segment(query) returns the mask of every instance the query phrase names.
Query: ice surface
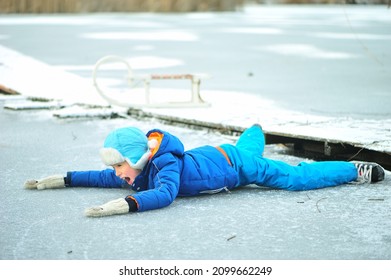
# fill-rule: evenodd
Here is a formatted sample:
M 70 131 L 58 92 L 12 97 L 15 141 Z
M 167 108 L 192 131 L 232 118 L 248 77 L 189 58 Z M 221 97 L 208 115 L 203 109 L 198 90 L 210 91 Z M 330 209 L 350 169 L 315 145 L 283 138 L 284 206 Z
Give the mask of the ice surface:
M 65 174 L 69 170 L 103 169 L 98 153 L 105 136 L 111 129 L 128 125 L 138 126 L 145 131 L 155 126 L 169 131 L 182 138 L 186 149 L 205 144 L 233 143 L 237 138 L 215 133 L 165 125 L 160 123 L 125 119 L 81 121 L 77 120 L 65 121 L 52 118 L 50 113 L 45 111 L 27 111 L 21 112 L 0 110 L 2 137 L 0 141 L 1 160 L 0 233 L 0 259 L 391 259 L 391 253 L 391 220 L 389 215 L 391 191 L 390 171 L 385 182 L 373 185 L 346 185 L 333 188 L 304 192 L 290 192 L 249 186 L 227 193 L 189 198 L 178 198 L 171 206 L 156 211 L 94 219 L 84 217 L 83 212 L 85 208 L 130 194 L 128 189 L 88 189 L 82 188 L 36 191 L 23 189 L 23 184 L 26 179 L 42 177 L 53 174 Z M 295 164 L 308 160 L 287 155 L 284 148 L 277 145 L 266 146 L 265 156 Z

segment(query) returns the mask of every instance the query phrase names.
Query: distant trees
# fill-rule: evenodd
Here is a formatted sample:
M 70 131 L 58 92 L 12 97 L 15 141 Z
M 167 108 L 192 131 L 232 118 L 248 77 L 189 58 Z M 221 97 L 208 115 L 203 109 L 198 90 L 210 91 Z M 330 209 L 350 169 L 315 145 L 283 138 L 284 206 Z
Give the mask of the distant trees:
M 266 4 L 389 4 L 391 0 L 255 0 L 251 2 L 255 2 L 261 4 L 265 3 Z
M 0 13 L 77 13 L 100 12 L 186 12 L 209 11 L 233 11 L 247 3 L 272 4 L 364 4 L 386 4 L 390 5 L 390 0 L 0 0 Z
M 245 0 L 0 0 L 0 13 L 67 13 L 90 12 L 185 12 L 208 11 L 233 11 L 237 7 L 242 5 Z

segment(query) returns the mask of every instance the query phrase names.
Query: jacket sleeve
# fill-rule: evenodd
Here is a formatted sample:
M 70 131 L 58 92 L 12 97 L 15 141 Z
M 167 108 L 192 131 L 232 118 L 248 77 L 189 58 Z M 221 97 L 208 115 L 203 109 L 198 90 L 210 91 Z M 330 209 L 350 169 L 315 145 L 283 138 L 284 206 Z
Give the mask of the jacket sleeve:
M 177 158 L 170 154 L 165 154 L 156 159 L 152 161 L 153 167 L 151 168 L 156 168 L 157 171 L 153 178 L 153 188 L 131 195 L 136 200 L 137 206 L 139 212 L 144 211 L 162 208 L 167 206 L 171 204 L 177 196 L 179 191 L 180 177 L 180 173 L 179 164 Z
M 120 188 L 126 185 L 126 182 L 115 175 L 115 171 L 112 169 L 106 169 L 99 171 L 76 171 L 68 172 L 65 181 L 67 187 L 90 187 L 111 188 Z

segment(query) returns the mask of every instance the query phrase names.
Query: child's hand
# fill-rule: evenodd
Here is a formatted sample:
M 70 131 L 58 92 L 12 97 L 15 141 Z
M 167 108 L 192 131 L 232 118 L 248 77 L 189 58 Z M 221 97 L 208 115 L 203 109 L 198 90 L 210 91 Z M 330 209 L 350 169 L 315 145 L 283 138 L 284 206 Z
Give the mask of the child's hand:
M 64 176 L 60 175 L 53 175 L 48 177 L 46 177 L 38 180 L 32 179 L 34 180 L 29 180 L 25 182 L 24 187 L 27 189 L 36 189 L 40 190 L 47 189 L 59 188 L 63 188 L 65 187 Z
M 121 198 L 114 200 L 107 202 L 107 203 L 100 206 L 94 207 L 89 208 L 85 210 L 85 215 L 89 217 L 100 217 L 119 214 L 125 214 L 129 212 L 129 206 L 125 199 Z

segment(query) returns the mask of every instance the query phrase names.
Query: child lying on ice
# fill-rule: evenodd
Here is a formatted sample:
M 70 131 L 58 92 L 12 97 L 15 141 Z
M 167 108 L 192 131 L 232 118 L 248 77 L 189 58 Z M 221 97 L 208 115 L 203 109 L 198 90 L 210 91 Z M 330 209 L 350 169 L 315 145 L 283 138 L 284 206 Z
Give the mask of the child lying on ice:
M 177 196 L 192 196 L 204 194 L 211 194 L 245 185 L 252 184 L 294 191 L 309 190 L 335 186 L 355 181 L 370 183 L 384 180 L 384 169 L 379 165 L 375 163 L 336 161 L 331 161 L 308 163 L 301 163 L 297 166 L 292 166 L 284 162 L 268 159 L 262 156 L 264 150 L 265 140 L 261 126 L 254 125 L 244 131 L 235 145 L 225 144 L 216 147 L 210 146 L 203 146 L 185 152 L 183 145 L 177 137 L 167 132 L 156 129 L 149 131 L 146 135 L 136 127 L 126 127 L 115 130 L 108 135 L 100 152 L 103 163 L 114 168 L 100 171 L 78 171 L 68 172 L 65 178 L 61 175 L 56 175 L 38 180 L 30 180 L 25 183 L 25 189 L 41 189 L 72 187 L 110 187 L 117 188 L 130 186 L 136 193 L 123 198 L 116 199 L 97 207 L 88 208 L 85 212 L 86 216 L 97 217 L 163 208 L 171 204 Z

